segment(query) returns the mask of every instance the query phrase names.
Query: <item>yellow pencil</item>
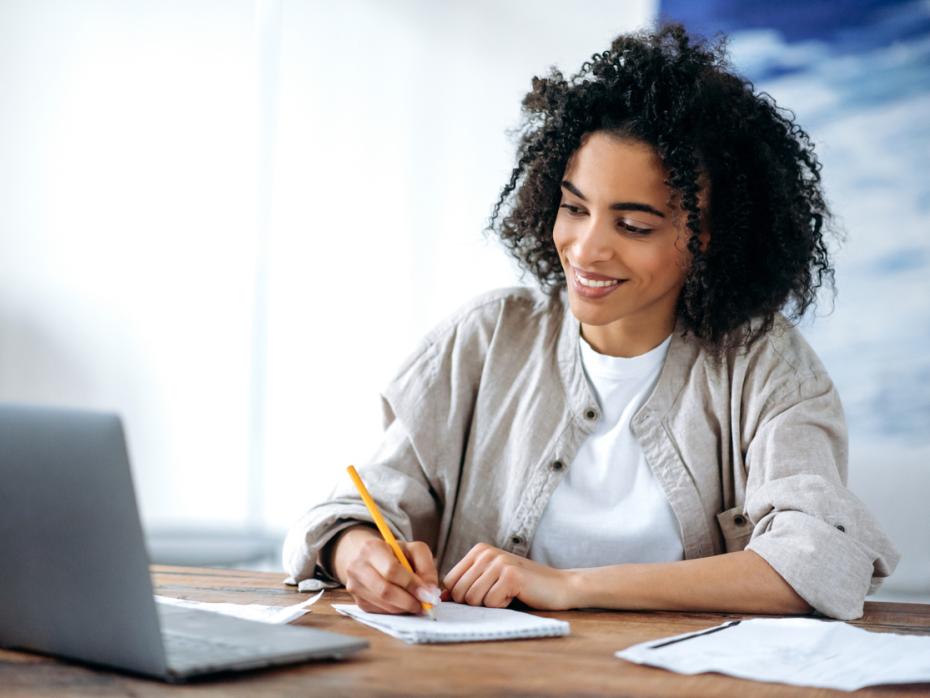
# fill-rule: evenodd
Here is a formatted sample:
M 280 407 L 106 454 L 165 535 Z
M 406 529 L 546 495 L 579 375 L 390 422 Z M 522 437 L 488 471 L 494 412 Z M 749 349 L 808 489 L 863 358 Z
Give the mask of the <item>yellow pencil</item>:
M 385 522 L 379 509 L 369 493 L 353 465 L 348 465 L 347 470 L 355 485 L 363 501 L 371 514 L 378 529 L 386 542 L 392 549 L 398 560 L 410 574 L 415 574 L 409 562 L 390 529 Z M 432 609 L 432 604 L 421 601 L 421 605 L 424 613 L 434 620 L 436 619 Z

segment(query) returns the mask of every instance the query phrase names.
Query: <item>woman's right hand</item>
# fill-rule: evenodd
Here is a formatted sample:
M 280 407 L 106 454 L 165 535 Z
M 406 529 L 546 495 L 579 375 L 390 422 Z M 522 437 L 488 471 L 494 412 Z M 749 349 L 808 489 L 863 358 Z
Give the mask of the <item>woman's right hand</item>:
M 403 613 L 422 614 L 421 602 L 439 603 L 438 575 L 431 552 L 427 544 L 422 542 L 399 543 L 415 573 L 409 573 L 397 559 L 393 551 L 376 530 L 369 526 L 362 525 L 348 529 L 336 539 L 330 558 L 333 572 L 353 597 L 360 608 L 365 612 L 399 614 Z

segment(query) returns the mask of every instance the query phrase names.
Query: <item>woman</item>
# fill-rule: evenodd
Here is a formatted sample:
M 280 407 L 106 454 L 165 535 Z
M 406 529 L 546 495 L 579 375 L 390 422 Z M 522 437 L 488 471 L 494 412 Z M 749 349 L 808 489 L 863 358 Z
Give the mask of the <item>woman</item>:
M 861 615 L 864 596 L 896 565 L 897 552 L 846 486 L 847 435 L 839 398 L 820 360 L 780 311 L 797 318 L 813 303 L 818 288 L 833 277 L 822 228 L 829 215 L 821 190 L 819 164 L 806 134 L 767 97 L 728 70 L 722 48 L 692 42 L 681 26 L 669 25 L 653 34 L 621 36 L 568 80 L 555 70 L 524 98 L 525 123 L 516 167 L 495 208 L 490 225 L 543 290 L 507 289 L 478 298 L 428 335 L 383 394 L 386 428 L 382 448 L 361 472 L 412 562 L 416 574 L 405 572 L 380 538 L 348 478 L 329 501 L 310 510 L 292 529 L 285 544 L 285 564 L 292 575 L 342 582 L 365 611 L 413 614 L 444 585 L 444 598 L 475 605 L 504 607 L 516 599 L 538 610 L 586 607 L 823 614 L 844 619 Z

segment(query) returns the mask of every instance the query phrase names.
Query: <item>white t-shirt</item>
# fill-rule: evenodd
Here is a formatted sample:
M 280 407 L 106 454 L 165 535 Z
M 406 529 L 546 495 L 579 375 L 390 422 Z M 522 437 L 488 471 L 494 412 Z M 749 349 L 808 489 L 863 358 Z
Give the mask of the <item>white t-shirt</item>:
M 630 358 L 611 357 L 597 353 L 584 339 L 580 339 L 582 364 L 599 401 L 602 415 L 595 429 L 584 442 L 550 499 L 537 528 L 528 554 L 531 559 L 556 568 L 587 568 L 634 562 L 664 562 L 684 559 L 679 524 L 660 485 L 649 468 L 642 450 L 630 427 L 630 420 L 652 392 L 660 373 L 670 342 L 670 336 L 662 344 L 642 355 Z

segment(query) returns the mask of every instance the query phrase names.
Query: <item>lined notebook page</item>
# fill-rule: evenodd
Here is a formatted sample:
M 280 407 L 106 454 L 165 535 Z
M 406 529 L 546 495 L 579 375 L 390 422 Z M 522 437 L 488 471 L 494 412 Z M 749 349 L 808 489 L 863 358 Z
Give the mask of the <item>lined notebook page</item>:
M 486 608 L 448 602 L 434 606 L 435 621 L 423 616 L 379 614 L 363 612 L 357 605 L 333 604 L 334 609 L 363 623 L 411 644 L 468 642 L 558 636 L 569 635 L 570 624 L 563 621 L 535 616 L 531 614 L 507 609 Z

